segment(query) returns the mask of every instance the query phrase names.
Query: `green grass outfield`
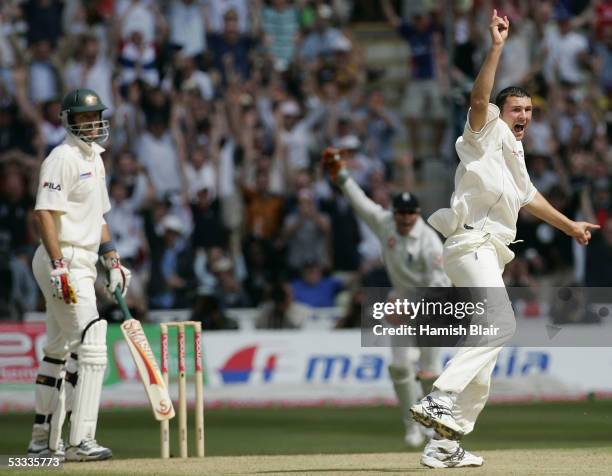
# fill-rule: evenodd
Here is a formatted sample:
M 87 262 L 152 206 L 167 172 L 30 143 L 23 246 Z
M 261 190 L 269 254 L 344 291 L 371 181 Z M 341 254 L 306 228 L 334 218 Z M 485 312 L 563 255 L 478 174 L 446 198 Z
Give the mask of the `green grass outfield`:
M 391 407 L 360 407 L 342 408 L 325 407 L 319 408 L 215 409 L 205 412 L 206 456 L 359 453 L 380 453 L 405 452 L 402 439 L 403 431 L 398 409 Z M 530 449 L 612 447 L 612 401 L 582 401 L 573 403 L 543 403 L 516 405 L 501 404 L 488 406 L 482 414 L 475 432 L 464 439 L 464 446 L 471 450 Z M 112 448 L 115 459 L 132 458 L 156 458 L 159 454 L 159 425 L 148 410 L 107 410 L 102 412 L 99 420 L 97 438 L 100 443 Z M 29 440 L 32 418 L 31 414 L 1 414 L 0 419 L 0 455 L 22 455 Z M 172 454 L 176 453 L 175 441 L 177 436 L 174 420 L 171 424 Z M 193 441 L 193 433 L 190 428 L 190 446 Z

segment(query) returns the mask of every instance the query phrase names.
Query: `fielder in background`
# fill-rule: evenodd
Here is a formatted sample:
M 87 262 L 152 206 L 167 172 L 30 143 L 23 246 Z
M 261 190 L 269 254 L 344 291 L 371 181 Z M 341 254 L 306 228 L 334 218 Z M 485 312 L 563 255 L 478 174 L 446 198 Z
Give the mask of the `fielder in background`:
M 97 262 L 99 257 L 107 271 L 107 289 L 112 293 L 118 286 L 125 296 L 131 273 L 121 265 L 103 215 L 111 209 L 106 187 L 104 166 L 100 154 L 105 150 L 98 144 L 109 137 L 109 122 L 102 119 L 102 113 L 106 108 L 95 91 L 79 88 L 66 95 L 62 102 L 60 117 L 67 132 L 66 141 L 53 149 L 41 166 L 35 209 L 36 218 L 42 242 L 33 257 L 33 272 L 46 301 L 47 340 L 36 380 L 36 414 L 27 456 L 55 456 L 74 461 L 102 460 L 112 457 L 112 451 L 96 443 L 95 436 L 101 390 L 107 361 L 106 334 L 107 322 L 98 316 L 94 286 Z M 65 415 L 70 415 L 69 446 L 64 450 L 61 433 Z
M 573 237 L 582 245 L 586 245 L 591 237 L 590 229 L 600 228 L 590 223 L 573 221 L 554 209 L 532 184 L 527 171 L 521 142 L 531 119 L 532 105 L 530 96 L 524 89 L 516 87 L 505 88 L 497 96 L 495 105 L 489 103 L 497 67 L 509 29 L 509 19 L 499 17 L 494 9 L 489 28 L 492 44 L 473 87 L 467 121 L 463 134 L 455 144 L 460 161 L 455 176 L 455 190 L 451 198 L 451 207 L 439 210 L 428 219 L 429 223 L 446 237 L 443 255 L 444 269 L 454 285 L 459 287 L 492 288 L 505 292 L 502 274 L 504 267 L 515 256 L 508 246 L 515 238 L 518 212 L 523 207 L 535 216 Z M 434 383 L 434 391 L 411 408 L 413 416 L 422 424 L 451 439 L 458 439 L 472 431 L 477 418 L 488 398 L 492 374 L 502 343 L 479 347 L 462 347 Z M 434 440 L 429 453 L 424 454 L 421 463 L 431 467 L 482 466 L 483 459 L 463 450 L 457 441 Z M 510 313 L 509 338 L 515 331 L 515 319 L 510 305 L 493 309 L 488 301 L 486 312 L 495 319 L 501 311 Z
M 393 199 L 393 211 L 386 210 L 368 198 L 359 186 L 350 176 L 342 158 L 344 152 L 337 149 L 329 148 L 323 152 L 322 165 L 333 182 L 338 185 L 351 204 L 356 213 L 376 235 L 381 244 L 383 260 L 393 287 L 392 293 L 399 296 L 404 295 L 413 287 L 450 287 L 450 281 L 442 269 L 442 243 L 435 231 L 424 222 L 420 215 L 420 209 L 417 197 L 409 192 L 399 193 Z M 421 381 L 424 392 L 428 392 L 439 372 L 436 348 L 421 347 L 418 373 L 409 354 L 409 349 L 401 338 L 392 337 L 391 344 L 392 360 L 389 371 L 400 407 L 406 431 L 405 442 L 408 447 L 418 447 L 424 443 L 426 433 L 416 423 L 410 413 L 410 408 L 420 396 L 417 379 Z

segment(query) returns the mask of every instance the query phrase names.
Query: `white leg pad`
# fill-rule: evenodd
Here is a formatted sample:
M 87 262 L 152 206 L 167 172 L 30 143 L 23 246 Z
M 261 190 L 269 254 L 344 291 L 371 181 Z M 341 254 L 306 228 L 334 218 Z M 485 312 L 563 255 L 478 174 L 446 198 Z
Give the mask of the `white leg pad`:
M 37 415 L 43 415 L 46 417 L 52 414 L 55 410 L 58 402 L 59 392 L 63 382 L 63 375 L 64 361 L 57 360 L 53 359 L 55 362 L 48 362 L 49 357 L 45 357 L 40 364 L 36 380 L 35 395 L 35 407 Z
M 85 329 L 81 344 L 78 349 L 78 380 L 74 392 L 72 408 L 70 437 L 69 444 L 76 447 L 86 438 L 95 438 L 100 398 L 107 361 L 106 334 L 107 322 L 101 319 L 97 319 Z
M 51 440 L 51 435 L 57 432 L 55 426 L 57 422 L 57 416 L 61 411 L 63 399 L 63 375 L 65 360 L 51 357 L 46 355 L 41 362 L 36 380 L 35 395 L 35 405 L 36 415 L 32 433 L 32 439 L 39 441 L 44 438 L 47 439 L 50 447 L 53 443 Z M 55 450 L 57 446 L 51 448 Z
M 54 451 L 58 449 L 62 436 L 62 429 L 66 414 L 65 407 L 65 402 L 66 382 L 64 381 L 59 391 L 58 402 L 56 408 L 51 417 L 49 437 L 49 448 Z
M 419 390 L 417 385 L 415 369 L 411 364 L 407 363 L 403 366 L 390 365 L 388 369 L 398 401 L 402 416 L 406 429 L 408 429 L 415 424 L 410 412 L 410 407 L 417 401 Z
M 53 414 L 51 420 L 51 425 L 49 437 L 49 447 L 53 450 L 57 450 L 62 437 L 63 427 L 66 417 L 70 418 L 70 414 L 72 409 L 72 401 L 77 380 L 78 373 L 77 354 L 70 354 L 65 367 L 64 377 L 64 381 L 61 387 L 58 404 L 56 410 Z

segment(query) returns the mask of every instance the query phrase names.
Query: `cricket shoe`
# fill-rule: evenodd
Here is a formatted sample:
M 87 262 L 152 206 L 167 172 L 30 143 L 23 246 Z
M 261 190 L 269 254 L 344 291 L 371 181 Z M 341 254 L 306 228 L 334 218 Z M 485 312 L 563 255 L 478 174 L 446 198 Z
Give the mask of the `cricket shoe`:
M 66 449 L 65 456 L 66 461 L 99 461 L 108 459 L 112 457 L 112 452 L 111 450 L 100 445 L 93 439 L 85 439 L 77 446 L 70 446 Z
M 410 408 L 411 413 L 415 421 L 428 428 L 433 428 L 441 437 L 453 440 L 459 440 L 465 433 L 455 420 L 452 414 L 452 410 L 453 402 L 450 396 L 439 391 L 436 391 L 426 396 Z
M 483 465 L 484 461 L 482 457 L 473 454 L 462 448 L 458 442 L 450 440 L 431 440 L 425 448 L 421 456 L 421 465 L 431 468 L 450 468 L 473 467 L 478 467 Z
M 29 458 L 33 458 L 40 457 L 49 458 L 53 457 L 58 459 L 63 462 L 65 459 L 65 448 L 62 440 L 55 451 L 48 446 L 48 440 L 32 440 L 28 446 L 27 455 Z

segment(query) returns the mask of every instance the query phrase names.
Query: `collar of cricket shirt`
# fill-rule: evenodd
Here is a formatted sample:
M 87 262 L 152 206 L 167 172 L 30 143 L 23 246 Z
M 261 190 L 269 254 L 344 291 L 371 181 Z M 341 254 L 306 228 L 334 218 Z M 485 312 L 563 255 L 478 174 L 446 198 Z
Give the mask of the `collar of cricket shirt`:
M 88 161 L 94 161 L 96 154 L 100 154 L 106 150 L 95 142 L 87 143 L 70 133 L 67 133 L 66 140 L 68 144 L 78 148 L 82 154 L 84 159 Z
M 417 239 L 419 238 L 422 233 L 424 225 L 422 217 L 419 216 L 416 221 L 413 227 L 410 231 L 407 236 L 408 238 Z

